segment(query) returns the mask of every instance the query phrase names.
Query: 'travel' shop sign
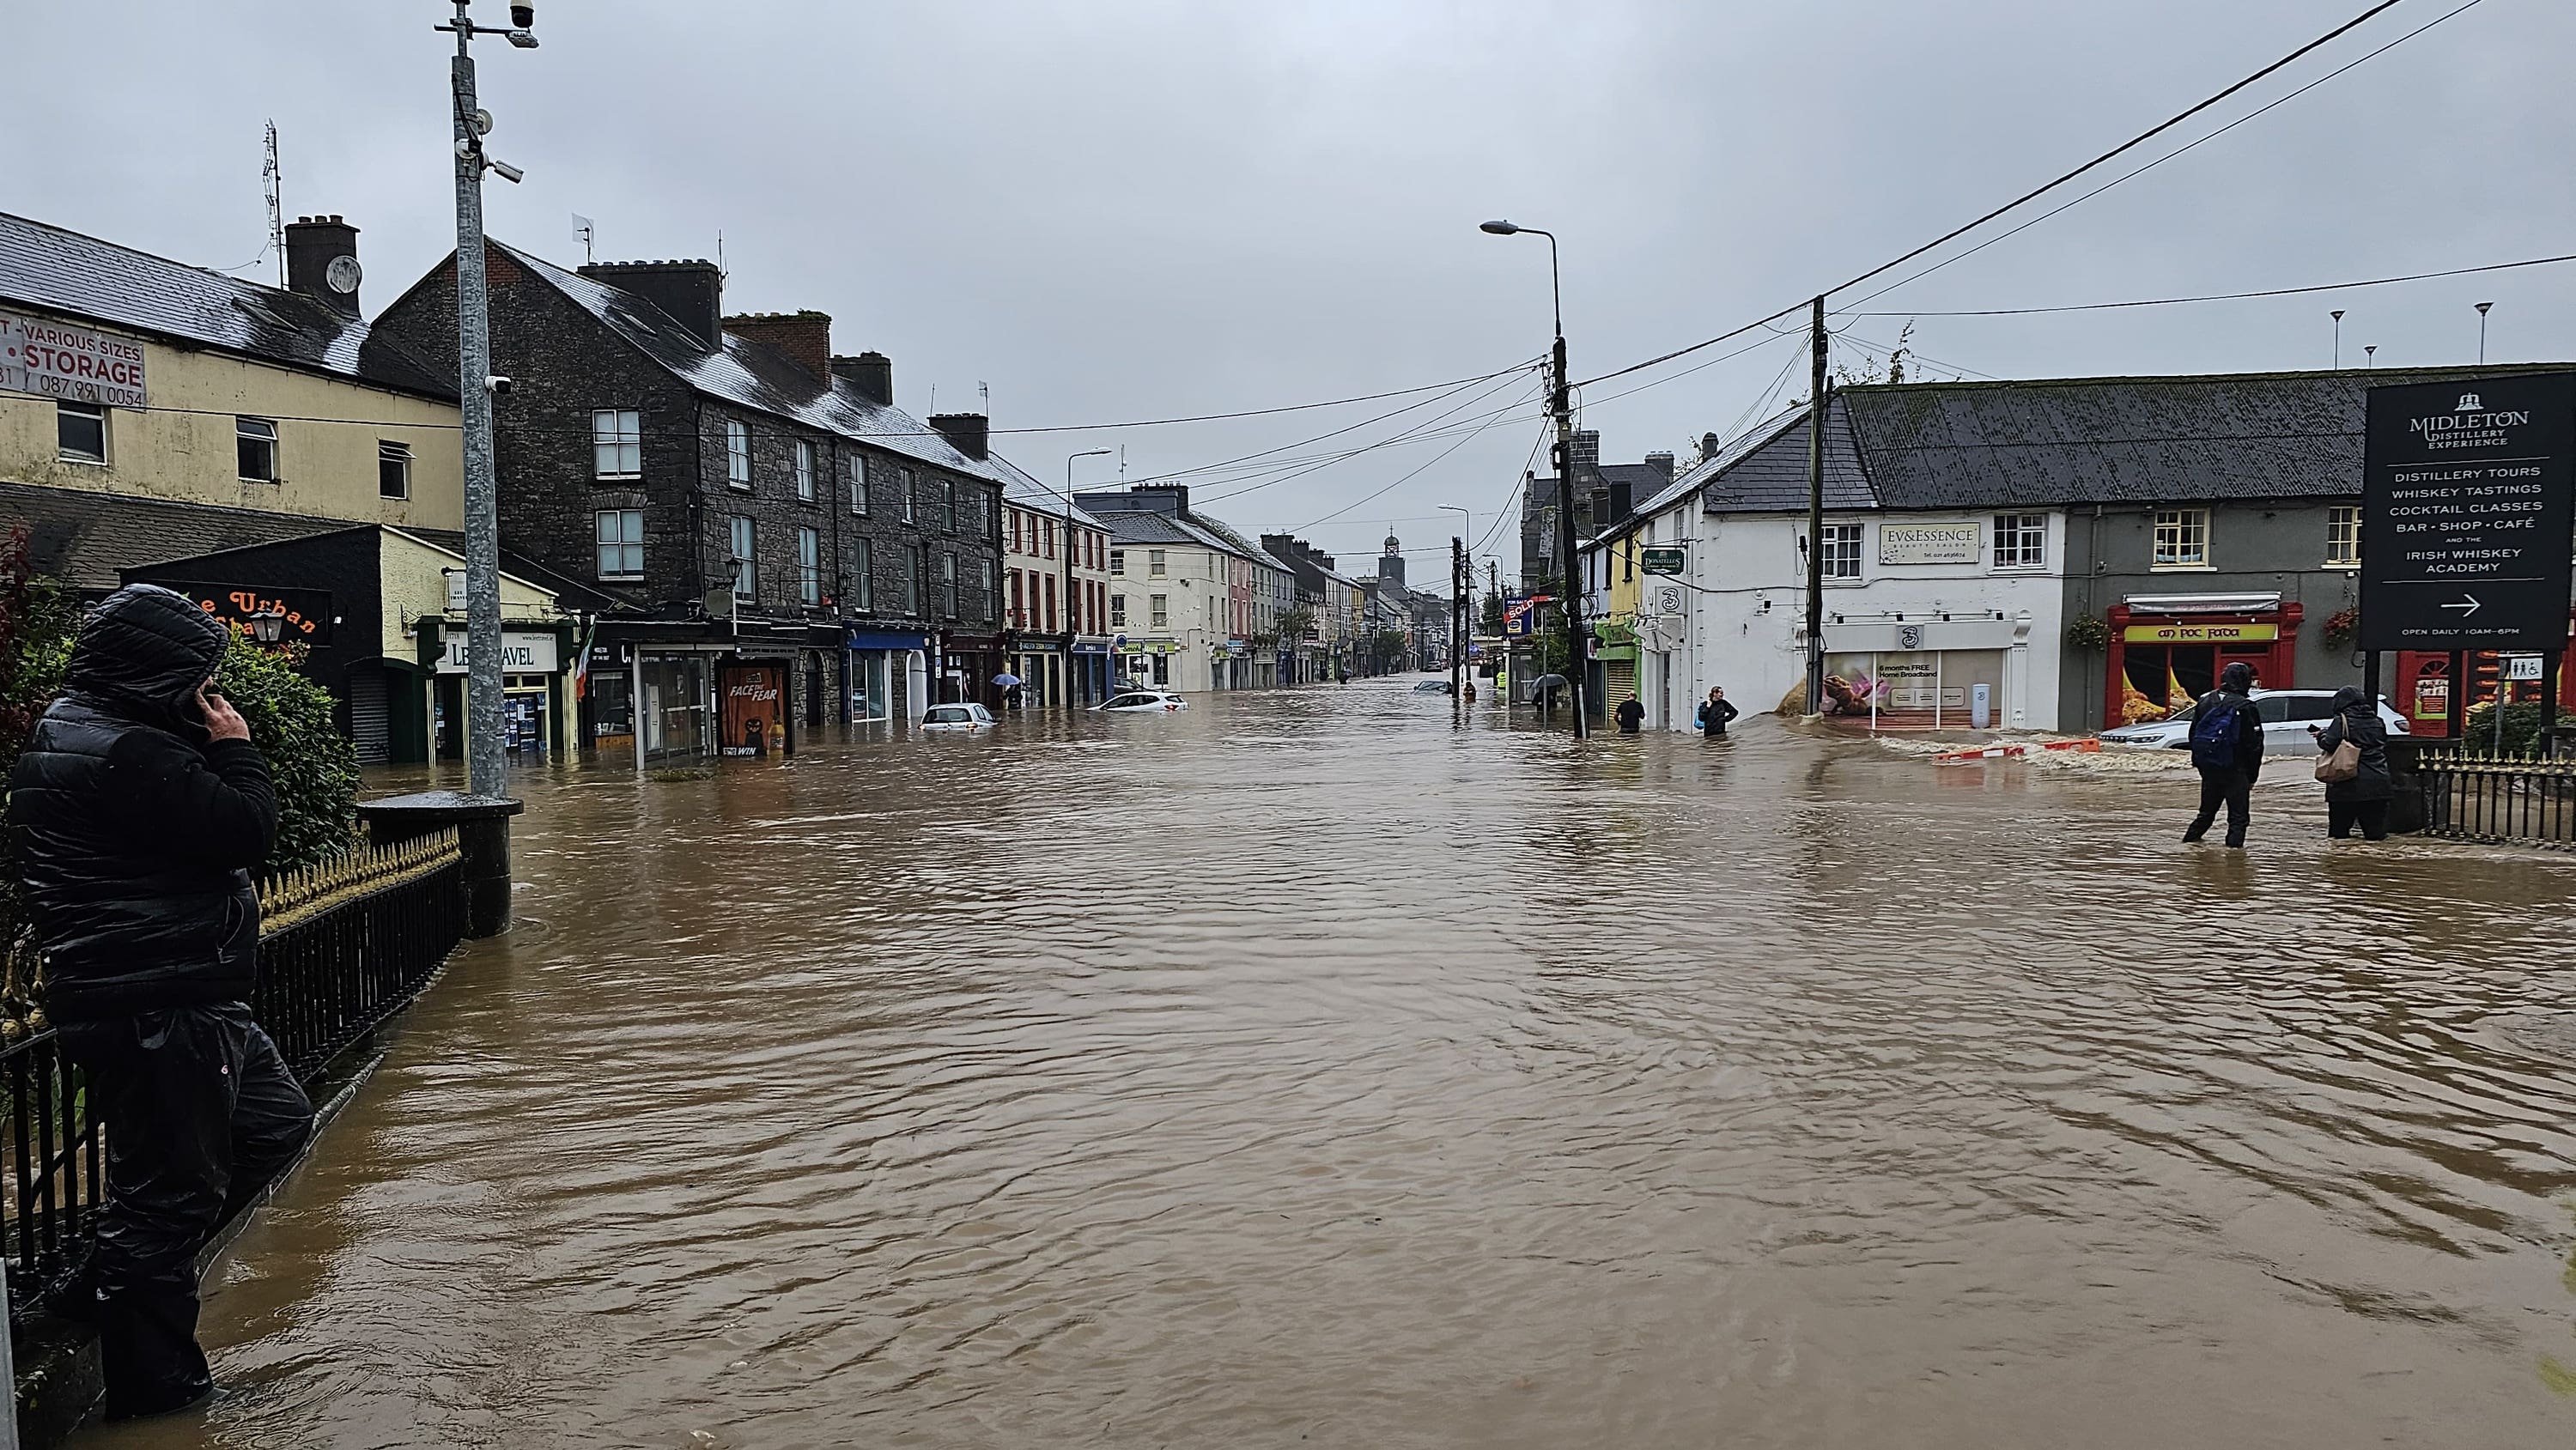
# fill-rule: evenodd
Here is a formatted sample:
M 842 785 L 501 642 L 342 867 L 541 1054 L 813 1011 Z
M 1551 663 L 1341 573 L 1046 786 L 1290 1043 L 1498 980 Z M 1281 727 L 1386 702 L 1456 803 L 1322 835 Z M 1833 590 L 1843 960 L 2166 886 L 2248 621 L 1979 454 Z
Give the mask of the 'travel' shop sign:
M 558 671 L 557 637 L 551 633 L 505 631 L 502 637 L 503 673 L 508 674 L 552 675 Z M 447 634 L 444 639 L 445 651 L 435 668 L 438 674 L 464 674 L 468 672 L 468 636 L 462 631 Z
M 2571 476 L 2576 476 L 2576 374 L 2537 374 L 2370 389 L 2366 440 L 2359 645 L 2366 650 L 2553 650 L 2565 644 L 2570 594 Z
M 1879 562 L 1883 565 L 1972 564 L 1982 560 L 1983 525 L 1972 521 L 1935 523 L 1882 523 L 1878 526 Z
M 0 389 L 110 406 L 141 409 L 146 406 L 144 349 L 140 343 L 96 331 L 0 311 Z

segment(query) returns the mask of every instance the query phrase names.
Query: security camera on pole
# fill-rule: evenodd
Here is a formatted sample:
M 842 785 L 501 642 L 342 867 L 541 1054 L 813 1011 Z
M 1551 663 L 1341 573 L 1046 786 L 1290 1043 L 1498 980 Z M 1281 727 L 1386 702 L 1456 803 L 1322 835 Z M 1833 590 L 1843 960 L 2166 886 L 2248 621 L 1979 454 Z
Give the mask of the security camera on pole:
M 492 397 L 511 388 L 511 379 L 493 374 L 490 366 L 481 185 L 487 167 L 516 184 L 525 173 L 485 154 L 482 140 L 492 127 L 491 116 L 478 108 L 470 40 L 477 35 L 503 35 L 515 48 L 536 49 L 533 4 L 511 4 L 509 28 L 476 26 L 469 16 L 470 0 L 454 0 L 455 20 L 436 29 L 455 33 L 457 40 L 452 76 L 456 165 L 457 269 L 464 480 L 465 591 L 468 628 L 466 731 L 469 789 L 476 796 L 499 797 L 506 793 L 506 772 L 496 484 L 493 437 Z

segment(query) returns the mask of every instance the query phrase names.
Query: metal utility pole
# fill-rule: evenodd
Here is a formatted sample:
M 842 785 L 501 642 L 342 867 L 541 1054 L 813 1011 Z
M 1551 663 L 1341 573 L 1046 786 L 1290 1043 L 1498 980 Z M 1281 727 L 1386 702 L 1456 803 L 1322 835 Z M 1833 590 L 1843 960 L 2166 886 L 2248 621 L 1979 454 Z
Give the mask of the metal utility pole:
M 512 28 L 476 27 L 469 15 L 470 0 L 454 0 L 455 19 L 439 28 L 456 34 L 456 54 L 451 66 L 456 163 L 457 260 L 468 649 L 466 731 L 469 789 L 475 796 L 505 796 L 507 776 L 492 399 L 481 187 L 483 170 L 492 166 L 515 183 L 521 173 L 486 156 L 481 142 L 491 123 L 478 107 L 470 42 L 476 34 L 503 34 L 519 48 L 535 48 L 533 4 L 511 5 Z
M 1828 338 L 1824 296 L 1818 296 L 1812 303 L 1811 338 L 1811 419 L 1808 464 L 1809 505 L 1807 530 L 1806 715 L 1822 713 L 1825 656 L 1821 632 L 1823 613 L 1823 566 L 1821 533 L 1823 520 L 1824 429 L 1827 407 Z
M 1557 240 L 1550 230 L 1523 227 L 1504 219 L 1480 223 L 1480 229 L 1492 235 L 1538 234 L 1549 239 L 1554 325 L 1551 410 L 1555 417 L 1562 609 L 1567 659 L 1565 671 L 1574 712 L 1574 733 L 1579 740 L 1590 735 L 1584 690 L 1588 663 L 1582 656 L 1581 589 L 1577 571 L 1572 479 L 1573 431 L 1566 343 L 1562 323 L 1561 282 Z

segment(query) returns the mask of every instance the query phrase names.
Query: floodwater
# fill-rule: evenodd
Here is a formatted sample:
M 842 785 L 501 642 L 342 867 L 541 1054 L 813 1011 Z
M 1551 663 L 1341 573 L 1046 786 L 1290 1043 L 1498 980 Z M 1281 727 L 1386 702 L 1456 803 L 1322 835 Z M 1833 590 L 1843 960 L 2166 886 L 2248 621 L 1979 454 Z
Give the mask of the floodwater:
M 1363 685 L 1211 700 L 1184 716 L 1008 722 L 994 739 L 876 739 L 670 782 L 599 770 L 528 776 L 517 931 L 463 951 L 314 1161 L 241 1245 L 204 1317 L 226 1401 L 200 1420 L 94 1433 L 93 1445 L 291 1447 L 1975 1447 L 2532 1447 L 2576 1442 L 2576 968 L 2567 946 L 2576 858 L 2415 842 L 2328 847 L 2312 783 L 2261 789 L 2251 853 L 2179 847 L 2188 782 L 2002 765 L 1963 769 L 1748 720 L 1738 740 L 1567 738 L 1507 727 L 1489 700 L 1461 730 L 1446 697 Z

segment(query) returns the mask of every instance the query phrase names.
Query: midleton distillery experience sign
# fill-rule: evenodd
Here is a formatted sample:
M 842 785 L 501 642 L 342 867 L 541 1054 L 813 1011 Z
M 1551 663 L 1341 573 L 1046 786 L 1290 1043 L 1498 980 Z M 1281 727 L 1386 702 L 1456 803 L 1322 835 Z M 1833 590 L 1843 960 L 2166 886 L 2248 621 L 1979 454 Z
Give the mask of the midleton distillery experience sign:
M 0 310 L 0 389 L 115 407 L 140 409 L 146 406 L 145 362 L 143 346 L 135 340 Z
M 1879 562 L 1884 565 L 1976 564 L 1982 559 L 1983 525 L 1974 521 L 1962 522 L 1918 523 L 1881 522 L 1878 526 Z
M 2566 645 L 2571 581 L 2571 476 L 2576 476 L 2576 373 L 2533 373 L 2368 390 L 2358 642 L 2362 649 L 2550 651 Z

